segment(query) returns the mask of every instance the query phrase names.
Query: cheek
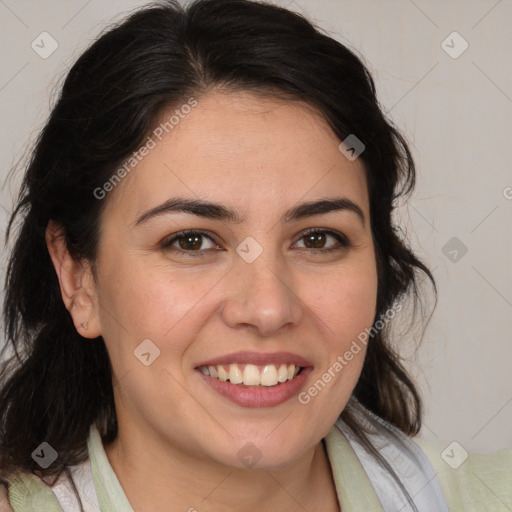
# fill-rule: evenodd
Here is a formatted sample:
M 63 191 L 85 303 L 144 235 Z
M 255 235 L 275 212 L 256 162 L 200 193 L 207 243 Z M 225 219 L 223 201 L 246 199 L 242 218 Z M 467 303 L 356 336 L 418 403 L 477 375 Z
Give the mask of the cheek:
M 115 320 L 119 323 L 118 327 L 131 327 L 130 332 L 135 328 L 138 335 L 143 334 L 149 325 L 154 327 L 150 331 L 158 330 L 159 324 L 165 324 L 169 327 L 172 322 L 173 317 L 183 315 L 185 310 L 188 293 L 194 294 L 194 286 L 187 290 L 182 285 L 183 279 L 178 275 L 170 273 L 166 267 L 152 263 L 153 255 L 141 255 L 128 249 L 116 250 L 112 247 L 105 247 L 100 265 L 101 269 L 99 295 L 100 302 L 111 308 L 111 312 L 116 314 Z
M 143 258 L 128 253 L 120 254 L 118 258 L 110 258 L 115 264 L 106 262 L 102 269 L 101 284 L 99 288 L 100 316 L 104 338 L 120 348 L 130 353 L 146 338 L 151 339 L 161 351 L 163 355 L 170 354 L 169 360 L 177 361 L 176 356 L 185 350 L 192 339 L 202 326 L 201 313 L 208 302 L 208 295 L 220 278 L 214 273 L 201 273 L 190 271 L 180 272 L 161 264 L 147 264 Z
M 376 269 L 369 258 L 368 264 L 345 266 L 337 272 L 332 272 L 329 279 L 318 281 L 316 286 L 322 285 L 322 293 L 311 294 L 309 304 L 318 320 L 317 324 L 322 331 L 323 337 L 321 364 L 315 369 L 315 374 L 308 386 L 298 397 L 299 403 L 304 406 L 313 425 L 315 431 L 328 430 L 345 407 L 359 379 L 366 352 L 366 344 L 360 340 L 374 322 L 376 308 L 377 286 Z
M 370 327 L 375 317 L 377 292 L 377 277 L 375 268 L 370 265 L 363 271 L 333 273 L 328 279 L 324 279 L 321 293 L 314 293 L 310 306 L 328 328 L 328 338 L 333 344 L 341 349 L 349 342 L 356 338 L 366 328 Z
M 207 303 L 206 295 L 218 280 L 218 276 L 200 279 L 198 275 L 193 277 L 184 273 L 170 272 L 168 267 L 144 264 L 140 257 L 119 254 L 119 258 L 112 258 L 116 263 L 104 265 L 99 296 L 101 302 L 100 313 L 104 338 L 115 375 L 122 383 L 122 392 L 127 400 L 134 403 L 136 408 L 142 411 L 149 417 L 154 413 L 154 405 L 147 397 L 160 401 L 175 415 L 178 409 L 183 416 L 192 418 L 197 413 L 187 394 L 179 383 L 183 381 L 181 362 L 192 340 L 196 338 L 203 325 L 200 313 Z M 145 353 L 150 354 L 144 362 Z

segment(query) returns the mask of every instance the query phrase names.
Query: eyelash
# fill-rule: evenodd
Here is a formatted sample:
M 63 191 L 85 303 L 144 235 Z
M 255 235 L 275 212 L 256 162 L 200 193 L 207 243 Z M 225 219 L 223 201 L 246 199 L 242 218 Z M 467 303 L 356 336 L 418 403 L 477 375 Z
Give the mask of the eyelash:
M 173 235 L 163 240 L 160 244 L 160 248 L 167 251 L 194 257 L 204 256 L 205 252 L 214 250 L 216 249 L 211 249 L 192 251 L 174 247 L 171 245 L 182 237 L 191 236 L 203 236 L 216 243 L 208 233 L 200 230 L 184 230 Z M 346 236 L 340 233 L 331 230 L 315 228 L 313 228 L 303 233 L 297 241 L 301 240 L 309 235 L 317 233 L 331 235 L 338 241 L 340 245 L 324 249 L 320 249 L 304 248 L 311 253 L 319 253 L 324 254 L 345 249 L 352 246 L 352 245 Z

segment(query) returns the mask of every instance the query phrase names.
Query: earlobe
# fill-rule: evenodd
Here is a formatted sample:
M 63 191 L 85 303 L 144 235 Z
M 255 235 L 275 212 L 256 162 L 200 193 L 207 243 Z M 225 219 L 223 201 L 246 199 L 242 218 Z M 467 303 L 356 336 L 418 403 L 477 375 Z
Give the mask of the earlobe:
M 46 231 L 46 241 L 49 253 L 59 281 L 62 299 L 66 308 L 70 313 L 77 330 L 84 338 L 95 338 L 101 335 L 101 330 L 97 313 L 97 300 L 94 287 L 90 265 L 86 262 L 78 261 L 69 253 L 66 243 L 65 234 L 62 226 L 50 219 Z

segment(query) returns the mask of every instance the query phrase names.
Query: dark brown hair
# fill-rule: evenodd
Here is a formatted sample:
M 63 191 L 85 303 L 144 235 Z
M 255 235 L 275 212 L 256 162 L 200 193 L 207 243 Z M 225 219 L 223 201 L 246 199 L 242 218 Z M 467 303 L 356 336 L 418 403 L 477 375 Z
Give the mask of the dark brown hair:
M 117 436 L 111 367 L 102 337 L 84 343 L 61 299 L 58 280 L 46 247 L 45 230 L 51 218 L 62 225 L 71 255 L 94 262 L 99 240 L 99 215 L 107 200 L 99 201 L 93 194 L 146 139 L 164 109 L 182 103 L 192 96 L 199 98 L 214 87 L 229 91 L 243 90 L 305 102 L 322 114 L 341 141 L 353 133 L 366 145 L 362 156 L 367 177 L 372 232 L 378 264 L 377 321 L 398 300 L 418 296 L 417 281 L 419 270 L 435 284 L 427 267 L 411 252 L 391 219 L 398 197 L 409 193 L 415 185 L 415 167 L 405 140 L 380 110 L 372 78 L 359 56 L 297 14 L 271 4 L 241 0 L 197 0 L 184 9 L 170 0 L 142 8 L 102 35 L 72 66 L 49 118 L 38 139 L 26 171 L 17 205 L 10 220 L 7 238 L 12 237 L 15 224 L 19 223 L 7 270 L 4 312 L 6 339 L 15 353 L 2 364 L 0 374 L 0 479 L 18 470 L 57 475 L 66 467 L 82 462 L 88 456 L 86 443 L 92 421 L 97 421 L 106 444 Z M 385 328 L 370 339 L 361 375 L 353 395 L 361 405 L 409 435 L 417 434 L 421 425 L 421 403 L 419 394 L 390 344 Z M 43 471 L 30 454 L 44 440 L 58 451 L 59 459 Z M 360 437 L 364 433 L 348 406 L 341 415 Z

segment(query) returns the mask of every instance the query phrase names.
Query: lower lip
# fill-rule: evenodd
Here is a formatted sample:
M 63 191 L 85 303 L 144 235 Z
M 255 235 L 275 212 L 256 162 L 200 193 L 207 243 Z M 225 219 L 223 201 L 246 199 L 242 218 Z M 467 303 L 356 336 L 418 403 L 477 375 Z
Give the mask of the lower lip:
M 197 369 L 198 374 L 203 380 L 207 384 L 216 392 L 238 405 L 245 407 L 270 407 L 280 405 L 298 394 L 312 370 L 312 366 L 302 369 L 301 373 L 294 378 L 278 385 L 266 388 L 253 388 L 236 385 L 205 375 Z

